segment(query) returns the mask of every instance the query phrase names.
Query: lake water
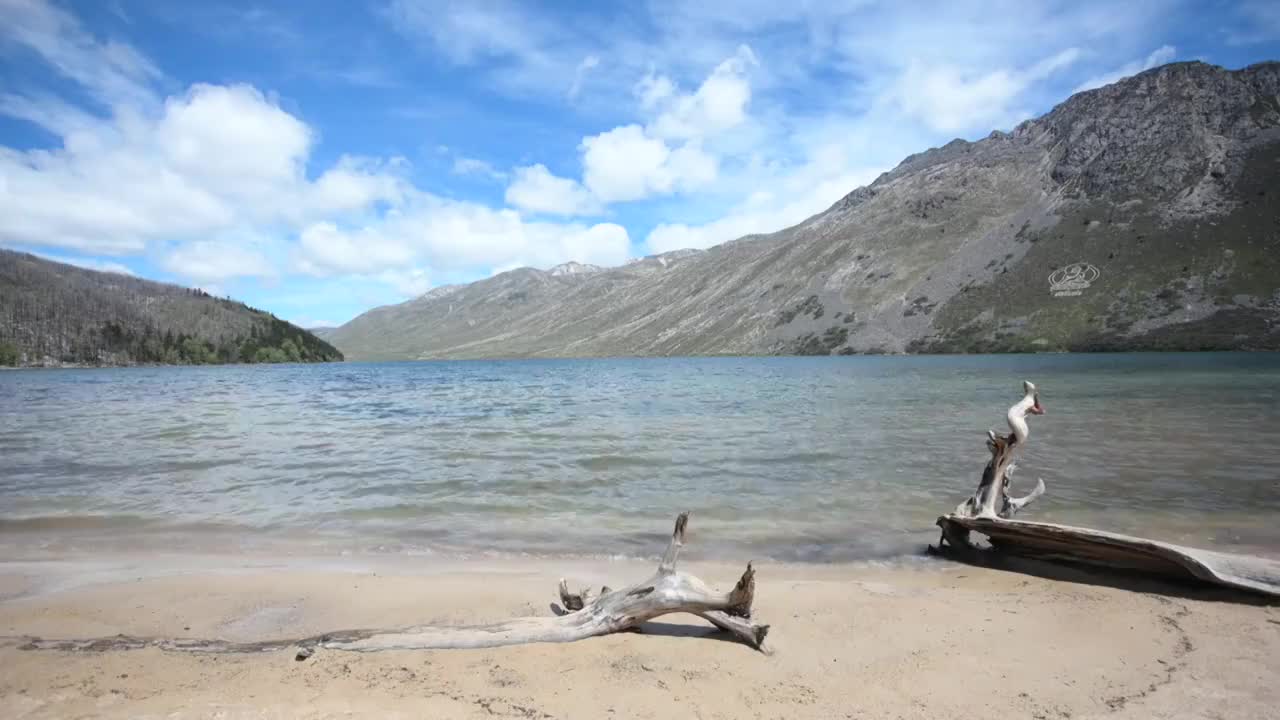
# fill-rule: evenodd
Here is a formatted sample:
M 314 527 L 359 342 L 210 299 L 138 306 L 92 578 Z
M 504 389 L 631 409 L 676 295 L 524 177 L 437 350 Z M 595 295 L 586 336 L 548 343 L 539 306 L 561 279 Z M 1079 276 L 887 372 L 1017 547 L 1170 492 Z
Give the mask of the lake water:
M 1021 516 L 1147 535 L 1186 544 L 1278 555 L 1280 545 L 1280 356 L 1265 354 L 1082 355 L 501 361 L 20 371 L 0 373 L 0 551 L 11 558 L 35 548 L 91 551 L 109 548 L 442 555 L 649 556 L 659 553 L 677 511 L 692 510 L 691 557 L 831 562 L 910 557 L 935 537 L 933 520 L 972 493 L 987 455 L 983 436 L 988 427 L 1005 431 L 1004 413 L 1021 395 L 1020 380 L 1036 381 L 1048 414 L 1036 417 L 1014 481 L 1019 495 L 1042 476 L 1049 492 Z

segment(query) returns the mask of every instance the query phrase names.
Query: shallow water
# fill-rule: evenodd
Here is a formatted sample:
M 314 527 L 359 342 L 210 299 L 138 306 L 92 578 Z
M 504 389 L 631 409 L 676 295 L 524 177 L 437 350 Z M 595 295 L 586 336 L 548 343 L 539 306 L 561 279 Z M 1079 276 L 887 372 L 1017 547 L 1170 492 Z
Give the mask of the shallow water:
M 676 511 L 693 510 L 691 556 L 726 559 L 765 558 L 826 562 L 900 557 L 916 552 L 933 537 L 933 520 L 972 492 L 986 458 L 984 431 L 999 428 L 1025 377 L 1039 384 L 1047 415 L 1031 418 L 1032 434 L 1015 477 L 1020 492 L 1044 477 L 1050 492 L 1024 514 L 1029 519 L 1074 523 L 1208 547 L 1280 555 L 1280 354 L 1182 354 L 498 361 L 29 371 L 0 373 L 0 552 L 35 543 L 61 548 L 251 549 L 282 545 L 329 552 L 647 556 L 659 552 Z

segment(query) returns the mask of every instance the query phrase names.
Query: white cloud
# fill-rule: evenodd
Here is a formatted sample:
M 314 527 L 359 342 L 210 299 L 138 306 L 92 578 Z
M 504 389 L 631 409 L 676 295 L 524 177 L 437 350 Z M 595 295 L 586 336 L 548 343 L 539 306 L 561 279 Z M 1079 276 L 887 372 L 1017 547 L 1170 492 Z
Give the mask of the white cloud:
M 953 66 L 945 64 L 932 65 L 916 61 L 910 63 L 886 97 L 906 114 L 940 132 L 949 132 L 993 128 L 1006 128 L 1032 115 L 1030 109 L 1014 105 L 1029 86 L 1067 67 L 1079 58 L 1080 52 L 1075 48 L 1069 48 L 1044 59 L 1023 70 L 1001 68 L 978 74 L 967 74 Z
M 0 95 L 0 112 L 40 125 L 61 138 L 60 148 L 29 150 L 0 149 L 0 242 L 66 248 L 88 253 L 111 254 L 142 253 L 152 246 L 164 246 L 162 266 L 192 280 L 205 281 L 251 276 L 268 277 L 276 272 L 264 236 L 280 239 L 318 219 L 366 212 L 382 203 L 397 203 L 406 191 L 399 158 L 386 161 L 344 156 L 312 181 L 305 176 L 315 132 L 252 86 L 199 84 L 162 101 L 142 82 L 158 74 L 150 64 L 124 45 L 96 42 L 68 15 L 38 2 L 3 0 L 29 21 L 0 30 L 0 35 L 19 38 L 65 76 L 93 90 L 112 110 L 103 118 L 47 95 Z
M 405 266 L 413 261 L 414 255 L 412 246 L 384 237 L 375 225 L 353 233 L 341 230 L 333 222 L 323 221 L 311 225 L 303 229 L 299 236 L 298 251 L 298 266 L 301 271 L 314 276 L 351 273 L 367 273 L 392 267 Z
M 318 276 L 357 274 L 375 277 L 407 290 L 426 283 L 426 275 L 405 275 L 405 268 L 422 267 L 442 272 L 479 270 L 510 265 L 547 267 L 571 260 L 602 265 L 616 265 L 628 259 L 630 242 L 626 229 L 610 222 L 593 225 L 525 221 L 515 210 L 496 210 L 477 204 L 448 200 L 426 194 L 417 194 L 402 207 L 364 225 L 342 228 L 328 222 L 312 226 L 303 232 L 294 260 L 299 271 Z
M 258 90 L 246 85 L 220 86 L 197 84 L 182 97 L 171 97 L 165 101 L 164 111 L 151 132 L 160 162 L 166 170 L 197 182 L 222 196 L 258 197 L 265 193 L 273 194 L 303 181 L 304 164 L 312 143 L 312 133 L 306 125 L 268 100 Z
M 1176 56 L 1176 48 L 1170 45 L 1164 45 L 1151 52 L 1145 59 L 1132 61 L 1110 72 L 1089 79 L 1077 86 L 1072 92 L 1079 92 L 1104 86 L 1149 69 L 1171 62 Z
M 463 0 L 392 0 L 388 8 L 389 17 L 400 30 L 427 37 L 439 51 L 454 63 L 466 65 L 488 58 L 516 57 L 529 59 L 539 55 L 539 36 L 535 31 L 544 26 L 537 18 L 513 3 L 503 2 L 474 3 Z
M 580 62 L 575 70 L 573 81 L 568 91 L 568 96 L 570 100 L 576 99 L 580 92 L 588 72 L 599 66 L 600 61 L 598 57 L 594 55 L 588 55 Z
M 741 45 L 734 55 L 717 66 L 693 93 L 681 94 L 669 78 L 649 72 L 634 89 L 643 108 L 658 113 L 648 126 L 630 124 L 584 138 L 580 146 L 583 165 L 583 184 L 605 203 L 634 201 L 656 194 L 693 191 L 707 186 L 717 179 L 720 160 L 705 148 L 704 139 L 712 138 L 744 123 L 751 94 L 747 73 L 758 62 L 750 48 Z
M 584 138 L 580 146 L 584 166 L 583 183 L 606 203 L 639 199 L 648 195 L 655 185 L 654 179 L 661 176 L 669 153 L 666 143 L 660 139 L 647 137 L 640 125 L 627 125 L 593 136 Z
M 505 181 L 507 177 L 506 173 L 496 170 L 490 163 L 478 159 L 461 156 L 456 156 L 451 171 L 457 175 L 477 175 L 484 176 L 497 181 Z M 446 147 L 445 152 L 449 152 Z
M 814 153 L 815 159 L 799 167 L 778 167 L 759 169 L 752 175 L 751 184 L 758 188 L 747 195 L 745 199 L 713 221 L 698 225 L 679 223 L 661 223 L 652 230 L 645 241 L 646 252 L 653 254 L 688 248 L 705 248 L 752 234 L 773 232 L 799 223 L 829 207 L 853 189 L 869 183 L 881 172 L 879 168 L 858 168 L 839 146 L 827 146 Z
M 401 295 L 407 298 L 412 298 L 420 296 L 430 290 L 432 286 L 427 269 L 415 267 L 403 270 L 384 270 L 375 276 L 378 281 L 390 285 Z
M 334 166 L 326 171 L 306 189 L 306 210 L 320 214 L 340 213 L 364 209 L 381 202 L 393 204 L 400 202 L 411 186 L 401 175 L 408 163 L 400 157 L 387 162 L 354 156 L 342 156 Z
M 34 97 L 0 92 L 0 114 L 27 121 L 39 127 L 45 128 L 57 135 L 65 136 L 92 128 L 98 121 L 93 115 L 54 96 L 44 93 Z
M 313 182 L 304 176 L 313 133 L 306 125 L 249 86 L 196 85 L 183 95 L 167 98 L 154 114 L 121 104 L 109 119 L 70 113 L 58 102 L 45 106 L 38 98 L 0 104 L 1 111 L 23 108 L 25 120 L 48 120 L 47 129 L 62 136 L 61 149 L 20 151 L 0 147 L 0 172 L 6 191 L 0 195 L 0 240 L 112 254 L 139 252 L 152 242 L 203 238 L 275 223 L 287 228 L 314 216 L 361 210 L 381 201 L 394 201 L 404 192 L 395 165 L 345 156 Z M 206 262 L 194 262 L 183 266 L 208 267 Z
M 565 99 L 566 79 L 576 77 L 584 57 L 593 53 L 579 42 L 571 24 L 555 22 L 546 13 L 510 0 L 475 2 L 468 0 L 392 0 L 384 14 L 393 28 L 421 47 L 455 65 L 467 68 L 488 83 L 516 96 L 534 94 L 558 100 Z
M 655 194 L 664 194 L 680 190 L 690 190 L 705 186 L 715 180 L 718 169 L 718 160 L 703 150 L 698 141 L 691 141 L 672 150 L 663 139 L 648 136 L 642 127 L 633 124 L 619 127 L 601 134 L 584 138 L 580 147 L 584 166 L 583 183 L 595 196 L 607 203 L 637 200 Z
M 48 260 L 96 271 L 132 276 L 136 275 L 131 269 L 119 262 L 106 261 L 95 259 L 82 258 L 36 252 L 37 256 Z
M 262 251 L 236 242 L 222 242 L 210 240 L 199 240 L 178 246 L 163 256 L 160 263 L 165 269 L 188 278 L 203 282 L 217 282 L 239 277 L 271 277 L 276 274 L 273 265 Z
M 138 105 L 148 103 L 154 99 L 149 90 L 149 83 L 161 77 L 161 73 L 151 62 L 127 45 L 112 41 L 102 42 L 83 30 L 75 17 L 51 4 L 40 0 L 0 0 L 0 15 L 5 19 L 0 34 L 42 56 L 62 74 L 84 87 L 100 102 L 108 106 L 121 103 Z
M 456 279 L 502 267 L 580 261 L 608 266 L 630 256 L 627 230 L 614 223 L 530 222 L 530 216 L 608 213 L 608 205 L 663 196 L 663 221 L 645 239 L 650 251 L 708 245 L 801 221 L 908 154 L 945 141 L 951 133 L 982 134 L 1045 108 L 1084 76 L 1112 67 L 1119 69 L 1090 83 L 1140 69 L 1174 52 L 1169 46 L 1136 63 L 1123 62 L 1159 45 L 1160 25 L 1177 7 L 1153 3 L 1007 3 L 994 10 L 973 0 L 937 5 L 836 0 L 782 5 L 764 2 L 651 3 L 635 10 L 639 23 L 612 23 L 600 13 L 566 13 L 563 8 L 458 0 L 391 0 L 382 16 L 416 45 L 490 96 L 493 89 L 580 112 L 556 115 L 534 147 L 495 143 L 484 154 L 512 171 L 509 177 L 486 162 L 443 148 L 431 164 L 505 183 L 507 208 L 440 197 L 415 187 L 406 160 L 342 156 L 328 167 L 316 166 L 320 132 L 273 95 L 247 85 L 197 85 L 182 90 L 130 46 L 95 38 L 68 13 L 38 0 L 0 0 L 0 43 L 36 53 L 93 102 L 80 107 L 48 94 L 58 83 L 25 84 L 21 77 L 0 95 L 0 113 L 38 124 L 59 139 L 41 151 L 0 147 L 0 242 L 108 254 L 152 254 L 166 267 L 200 282 L 291 272 L 383 284 L 409 296 L 429 286 L 430 277 Z M 564 135 L 575 138 L 581 173 L 559 178 L 546 168 L 566 168 L 575 157 L 529 155 L 536 148 L 555 148 Z M 651 223 L 644 206 L 627 209 L 626 217 Z M 325 146 L 329 158 L 346 148 Z
M 634 91 L 644 110 L 652 110 L 672 96 L 675 92 L 675 85 L 669 77 L 655 74 L 652 68 L 635 87 Z
M 508 203 L 524 209 L 564 215 L 599 212 L 591 196 L 606 204 L 639 200 L 655 195 L 696 191 L 710 186 L 718 178 L 720 158 L 708 149 L 707 142 L 746 122 L 751 90 L 747 73 L 759 63 L 751 49 L 744 45 L 716 66 L 693 93 L 681 93 L 673 80 L 650 70 L 633 89 L 643 108 L 654 116 L 645 127 L 634 122 L 583 138 L 579 146 L 583 168 L 581 184 L 569 179 L 554 177 L 540 164 L 517 170 L 517 178 L 505 196 Z
M 576 181 L 555 176 L 543 165 L 537 164 L 529 167 L 519 167 L 514 170 L 514 180 L 505 193 L 505 199 L 508 204 L 529 212 L 571 216 L 596 214 L 600 212 L 599 202 Z
M 710 136 L 741 124 L 746 119 L 746 107 L 751 97 L 751 89 L 747 76 L 749 69 L 759 63 L 755 55 L 748 46 L 740 46 L 734 56 L 718 65 L 693 94 L 680 96 L 676 94 L 669 80 L 657 79 L 641 84 L 641 104 L 648 107 L 666 107 L 647 130 L 652 136 L 671 139 L 688 139 Z

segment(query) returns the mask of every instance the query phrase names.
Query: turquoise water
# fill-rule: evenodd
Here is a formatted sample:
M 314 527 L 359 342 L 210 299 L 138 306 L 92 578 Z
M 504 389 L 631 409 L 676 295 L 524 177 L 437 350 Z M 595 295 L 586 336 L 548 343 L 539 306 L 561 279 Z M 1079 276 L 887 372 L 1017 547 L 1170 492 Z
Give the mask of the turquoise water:
M 933 537 L 933 520 L 972 492 L 986 458 L 984 432 L 1004 428 L 1004 411 L 1021 396 L 1021 379 L 1037 382 L 1048 414 L 1034 418 L 1014 488 L 1024 490 L 1042 476 L 1049 491 L 1024 517 L 1133 532 L 1200 546 L 1280 554 L 1280 356 L 1266 354 L 1084 355 L 500 361 L 23 371 L 0 374 L 0 550 L 11 555 L 32 546 L 89 550 L 111 547 L 241 550 L 282 546 L 326 552 L 647 556 L 659 551 L 676 511 L 692 510 L 693 557 L 827 562 L 898 557 L 915 553 Z

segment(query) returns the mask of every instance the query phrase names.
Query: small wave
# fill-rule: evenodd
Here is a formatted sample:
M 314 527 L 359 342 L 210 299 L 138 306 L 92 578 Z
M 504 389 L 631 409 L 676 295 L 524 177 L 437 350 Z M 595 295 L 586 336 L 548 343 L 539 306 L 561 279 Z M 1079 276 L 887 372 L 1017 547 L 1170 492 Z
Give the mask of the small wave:
M 579 458 L 571 462 L 585 469 L 593 471 L 602 471 L 620 467 L 661 467 L 673 465 L 674 461 L 668 458 L 640 455 L 628 455 L 608 454 Z
M 153 527 L 157 524 L 155 520 L 136 515 L 83 514 L 85 515 L 67 514 L 65 515 L 52 515 L 0 518 L 0 532 L 24 532 L 59 531 L 134 529 Z
M 824 462 L 835 462 L 847 460 L 845 456 L 829 452 L 814 451 L 810 452 L 802 452 L 771 456 L 742 457 L 736 461 L 748 465 L 773 465 L 802 464 Z

